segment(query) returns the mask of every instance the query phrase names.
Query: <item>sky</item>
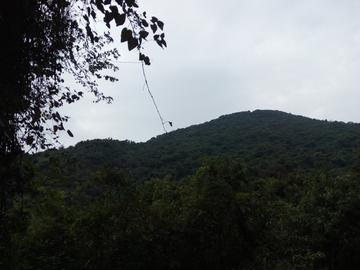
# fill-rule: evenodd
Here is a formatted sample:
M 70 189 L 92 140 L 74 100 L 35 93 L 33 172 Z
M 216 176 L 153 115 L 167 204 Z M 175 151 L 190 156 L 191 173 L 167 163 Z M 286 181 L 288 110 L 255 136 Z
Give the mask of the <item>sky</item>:
M 152 99 L 145 87 L 141 64 L 137 63 L 139 54 L 135 51 L 128 52 L 125 43 L 120 43 L 120 33 L 113 30 L 114 44 L 122 55 L 117 63 L 119 70 L 114 75 L 120 80 L 115 83 L 99 83 L 99 90 L 114 98 L 113 104 L 94 103 L 91 94 L 74 104 L 64 106 L 61 112 L 71 117 L 66 126 L 75 135 L 72 139 L 65 133 L 60 136 L 60 142 L 66 147 L 85 140 L 109 138 L 139 142 L 145 142 L 153 137 L 169 132 L 210 121 L 224 115 L 244 111 L 262 109 L 278 110 L 317 119 L 348 122 L 360 122 L 360 2 L 355 0 L 304 0 L 300 1 L 278 0 L 138 0 L 140 10 L 156 17 L 165 23 L 164 32 L 168 47 L 163 50 L 153 42 L 145 43 L 143 52 L 150 57 L 152 64 L 145 67 L 146 77 L 151 91 L 163 120 L 172 122 L 173 126 L 165 123 L 164 129 Z

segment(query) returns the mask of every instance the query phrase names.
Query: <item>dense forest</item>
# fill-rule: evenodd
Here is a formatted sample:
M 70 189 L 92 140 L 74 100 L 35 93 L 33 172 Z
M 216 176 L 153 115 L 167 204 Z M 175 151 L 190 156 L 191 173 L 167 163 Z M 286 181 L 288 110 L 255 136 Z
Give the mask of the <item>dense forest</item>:
M 249 111 L 224 116 L 212 121 L 161 135 L 144 143 L 103 139 L 80 142 L 72 147 L 57 149 L 60 131 L 74 137 L 66 124 L 71 116 L 61 113 L 64 105 L 75 103 L 90 94 L 94 101 L 111 103 L 113 98 L 102 92 L 101 81 L 117 82 L 113 72 L 118 71 L 119 50 L 136 52 L 142 68 L 144 88 L 148 90 L 163 126 L 172 122 L 164 122 L 149 87 L 144 67 L 152 64 L 144 49 L 150 41 L 163 50 L 166 46 L 163 20 L 140 9 L 137 0 L 1 0 L 0 5 L 0 71 L 0 269 L 107 269 L 157 269 L 291 270 L 296 269 L 327 270 L 360 269 L 360 124 L 322 121 L 275 111 Z M 193 39 L 186 38 L 186 42 L 192 46 Z M 115 38 L 119 42 L 112 47 Z
M 0 245 L 7 255 L 0 263 L 7 269 L 360 269 L 360 167 L 357 157 L 360 140 L 360 124 L 321 121 L 276 111 L 258 111 L 227 115 L 206 123 L 179 130 L 153 138 L 145 143 L 107 139 L 86 141 L 62 150 L 45 152 L 29 158 L 38 160 L 31 190 L 24 197 L 8 201 L 11 217 L 8 224 L 8 240 Z
M 106 162 L 119 168 L 128 168 L 131 172 L 134 179 L 138 181 L 145 181 L 152 178 L 166 178 L 167 180 L 178 181 L 189 175 L 193 174 L 200 165 L 199 158 L 209 156 L 221 156 L 231 159 L 240 159 L 245 164 L 250 177 L 255 179 L 261 177 L 278 177 L 286 175 L 294 170 L 308 171 L 312 169 L 325 170 L 332 173 L 349 171 L 357 158 L 357 152 L 360 145 L 360 125 L 350 123 L 321 121 L 278 111 L 264 110 L 257 110 L 253 112 L 242 112 L 224 116 L 206 123 L 178 130 L 153 138 L 145 143 L 136 143 L 129 141 L 119 141 L 110 139 L 85 141 L 79 143 L 62 151 L 62 156 L 61 160 L 75 163 L 81 166 L 82 170 L 71 170 L 69 177 L 75 181 L 84 181 L 83 176 L 96 171 Z

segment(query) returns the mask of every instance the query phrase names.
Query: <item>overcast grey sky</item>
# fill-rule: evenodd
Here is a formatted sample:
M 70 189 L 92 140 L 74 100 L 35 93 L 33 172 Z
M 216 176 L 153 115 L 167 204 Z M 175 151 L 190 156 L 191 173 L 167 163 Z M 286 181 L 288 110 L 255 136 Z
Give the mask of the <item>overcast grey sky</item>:
M 153 64 L 146 68 L 148 82 L 163 119 L 173 123 L 173 127 L 165 125 L 168 132 L 215 119 L 222 115 L 243 111 L 261 109 L 273 109 L 317 119 L 360 122 L 360 2 L 353 0 L 310 0 L 300 1 L 278 0 L 145 0 L 138 0 L 141 9 L 165 22 L 165 33 L 168 46 L 164 51 L 154 43 L 146 43 L 144 52 L 150 56 Z M 72 117 L 66 126 L 74 133 L 75 137 L 71 138 L 64 134 L 59 140 L 66 146 L 73 145 L 82 140 L 111 137 L 115 139 L 142 142 L 164 133 L 164 131 L 150 96 L 144 86 L 141 64 L 131 63 L 118 63 L 119 70 L 116 74 L 120 82 L 101 84 L 100 89 L 107 95 L 114 96 L 114 102 L 110 105 L 103 103 L 94 104 L 90 95 L 81 101 L 63 108 L 62 112 Z M 127 52 L 125 44 L 119 44 L 119 34 L 113 38 L 122 56 L 118 61 L 127 62 L 138 61 L 138 52 Z

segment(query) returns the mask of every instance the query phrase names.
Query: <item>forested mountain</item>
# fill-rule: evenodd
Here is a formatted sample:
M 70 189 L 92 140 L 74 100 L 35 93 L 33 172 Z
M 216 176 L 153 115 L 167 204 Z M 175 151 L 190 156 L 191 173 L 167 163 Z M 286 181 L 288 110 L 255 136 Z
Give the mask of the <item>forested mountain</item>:
M 360 164 L 356 158 L 359 145 L 360 125 L 314 120 L 277 111 L 256 111 L 231 114 L 212 121 L 159 136 L 144 143 L 106 139 L 80 142 L 76 146 L 42 155 L 37 166 L 38 172 L 31 185 L 31 191 L 20 200 L 8 200 L 10 219 L 8 225 L 8 240 L 0 248 L 10 250 L 3 263 L 7 269 L 147 269 L 165 270 L 170 269 L 282 270 L 305 269 L 313 270 L 324 269 L 348 270 L 360 268 Z M 50 167 L 45 162 L 45 156 L 50 157 Z
M 74 180 L 80 180 L 99 169 L 102 164 L 108 162 L 114 167 L 130 169 L 135 180 L 147 180 L 154 177 L 170 180 L 179 180 L 188 175 L 193 174 L 200 165 L 199 158 L 213 156 L 223 156 L 232 160 L 240 159 L 247 169 L 249 176 L 253 178 L 266 177 L 279 177 L 284 176 L 296 169 L 303 171 L 308 171 L 312 169 L 321 169 L 331 173 L 348 172 L 356 161 L 358 149 L 360 145 L 360 124 L 337 122 L 321 121 L 278 111 L 264 110 L 241 112 L 223 116 L 211 121 L 161 135 L 144 143 L 136 143 L 129 141 L 119 141 L 110 139 L 83 141 L 64 150 L 65 157 L 81 166 L 81 170 L 71 169 L 68 176 Z

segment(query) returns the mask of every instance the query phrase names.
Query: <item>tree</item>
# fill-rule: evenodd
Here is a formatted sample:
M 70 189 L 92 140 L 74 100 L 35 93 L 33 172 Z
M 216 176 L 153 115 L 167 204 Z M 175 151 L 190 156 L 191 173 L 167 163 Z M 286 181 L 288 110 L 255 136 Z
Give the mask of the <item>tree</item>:
M 119 58 L 119 52 L 115 49 L 105 50 L 105 45 L 114 41 L 108 32 L 98 33 L 94 29 L 99 16 L 109 29 L 113 25 L 121 28 L 121 42 L 126 42 L 130 51 L 136 48 L 139 53 L 139 60 L 150 66 L 149 58 L 141 52 L 142 45 L 151 32 L 154 39 L 160 47 L 166 47 L 163 30 L 164 23 L 155 17 L 147 18 L 146 13 L 139 13 L 136 0 L 16 0 L 12 1 L 0 1 L 0 37 L 1 41 L 0 56 L 0 191 L 0 228 L 3 233 L 7 223 L 6 212 L 9 205 L 8 198 L 20 196 L 26 192 L 32 177 L 31 168 L 23 166 L 22 158 L 25 146 L 35 151 L 52 147 L 51 139 L 57 141 L 59 131 L 65 130 L 65 123 L 69 116 L 62 115 L 57 111 L 63 104 L 75 102 L 81 98 L 84 90 L 93 94 L 97 101 L 105 100 L 110 103 L 112 99 L 98 90 L 97 80 L 101 79 L 116 81 L 115 77 L 103 73 L 102 71 L 118 69 L 110 60 Z M 83 89 L 72 89 L 66 85 L 63 76 L 68 72 Z M 66 130 L 69 135 L 73 136 L 70 130 Z M 49 128 L 47 123 L 52 123 Z
M 22 147 L 27 145 L 35 149 L 44 149 L 49 146 L 46 134 L 56 135 L 59 131 L 65 129 L 63 124 L 69 119 L 55 111 L 65 103 L 71 103 L 78 100 L 83 96 L 83 92 L 72 89 L 65 85 L 62 77 L 63 73 L 69 73 L 87 90 L 95 95 L 97 101 L 104 100 L 111 102 L 112 98 L 106 96 L 97 89 L 97 79 L 116 81 L 114 77 L 99 73 L 105 69 L 116 70 L 116 66 L 111 63 L 111 59 L 119 57 L 118 50 L 104 50 L 105 45 L 114 41 L 109 33 L 99 34 L 93 30 L 93 26 L 98 16 L 102 16 L 106 26 L 110 28 L 112 23 L 122 27 L 121 34 L 121 42 L 127 42 L 129 51 L 138 48 L 140 60 L 149 65 L 149 58 L 141 53 L 142 44 L 149 34 L 148 28 L 150 27 L 155 41 L 162 47 L 166 46 L 163 33 L 157 34 L 158 29 L 163 29 L 164 24 L 154 16 L 149 21 L 145 12 L 140 15 L 137 11 L 138 6 L 135 0 L 74 0 L 70 1 L 64 0 L 18 0 L 14 1 L 3 1 L 0 5 L 0 20 L 2 44 L 1 55 L 1 76 L 0 85 L 2 90 L 0 94 L 1 109 L 0 113 L 1 135 L 2 148 L 8 153 L 11 147 Z M 44 128 L 44 123 L 50 119 L 56 124 L 48 129 Z
M 206 269 L 245 269 L 248 262 L 254 260 L 253 254 L 256 247 L 255 242 L 253 228 L 255 225 L 251 223 L 252 216 L 256 211 L 257 206 L 253 202 L 252 195 L 246 192 L 246 178 L 240 161 L 233 162 L 229 162 L 222 158 L 214 158 L 212 159 L 203 159 L 203 165 L 197 171 L 191 180 L 191 184 L 193 192 L 186 200 L 183 209 L 187 209 L 183 214 L 183 219 L 186 225 L 188 245 L 193 248 L 189 249 L 188 258 L 191 258 L 192 266 L 187 268 Z M 256 234 L 261 233 L 256 230 Z

